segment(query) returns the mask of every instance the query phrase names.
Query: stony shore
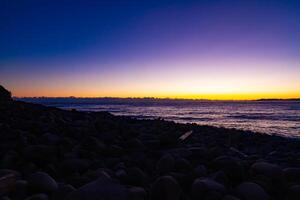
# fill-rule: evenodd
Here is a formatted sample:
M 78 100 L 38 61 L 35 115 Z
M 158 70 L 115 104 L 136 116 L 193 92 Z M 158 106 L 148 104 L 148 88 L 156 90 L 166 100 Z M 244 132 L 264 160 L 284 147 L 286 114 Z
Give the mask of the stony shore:
M 0 99 L 0 199 L 25 200 L 81 200 L 85 199 L 96 200 L 217 200 L 300 200 L 300 140 L 243 131 L 190 124 L 181 124 L 159 120 L 138 120 L 127 117 L 118 117 L 105 112 L 95 112 L 91 113 L 74 111 L 67 111 L 35 104 L 13 101 L 7 96 Z

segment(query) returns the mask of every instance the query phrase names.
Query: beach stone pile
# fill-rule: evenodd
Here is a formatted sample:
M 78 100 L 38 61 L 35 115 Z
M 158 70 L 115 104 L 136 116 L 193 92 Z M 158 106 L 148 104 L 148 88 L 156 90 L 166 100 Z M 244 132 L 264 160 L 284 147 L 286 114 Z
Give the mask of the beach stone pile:
M 127 117 L 117 117 L 105 112 L 96 112 L 92 113 L 62 110 L 45 106 L 9 100 L 6 91 L 1 89 L 2 98 L 11 103 L 0 103 L 0 200 L 85 200 L 234 200 L 299 200 L 300 194 L 300 144 L 299 140 L 236 130 L 189 124 L 179 124 L 162 120 L 138 120 Z

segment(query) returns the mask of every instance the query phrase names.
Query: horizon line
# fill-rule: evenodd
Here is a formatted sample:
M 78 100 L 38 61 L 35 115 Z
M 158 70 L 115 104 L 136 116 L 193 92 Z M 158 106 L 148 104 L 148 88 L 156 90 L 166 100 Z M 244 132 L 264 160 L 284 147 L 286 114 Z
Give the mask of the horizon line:
M 197 98 L 183 98 L 177 97 L 179 98 L 173 97 L 146 97 L 148 96 L 142 97 L 114 97 L 110 96 L 88 97 L 68 96 L 58 96 L 54 97 L 44 96 L 32 96 L 28 97 L 24 96 L 24 97 L 17 96 L 13 96 L 12 98 L 17 99 L 27 99 L 25 98 L 32 99 L 142 99 L 164 100 L 183 100 L 202 101 L 265 101 L 270 100 L 268 101 L 291 100 L 300 100 L 300 97 L 290 98 L 256 98 L 250 99 L 252 98 L 246 99 L 221 99 Z

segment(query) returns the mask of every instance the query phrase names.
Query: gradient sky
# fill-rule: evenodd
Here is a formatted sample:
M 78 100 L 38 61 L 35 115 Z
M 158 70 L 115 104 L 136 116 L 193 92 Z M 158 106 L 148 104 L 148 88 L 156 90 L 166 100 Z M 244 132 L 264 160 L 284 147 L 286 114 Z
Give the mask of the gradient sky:
M 161 97 L 186 98 L 233 99 L 280 98 L 300 98 L 300 1 L 278 0 L 200 0 L 196 1 L 188 0 L 133 1 L 59 0 L 36 0 L 0 0 L 0 83 L 12 91 L 15 96 L 74 96 L 97 97 L 109 96 L 116 97 Z

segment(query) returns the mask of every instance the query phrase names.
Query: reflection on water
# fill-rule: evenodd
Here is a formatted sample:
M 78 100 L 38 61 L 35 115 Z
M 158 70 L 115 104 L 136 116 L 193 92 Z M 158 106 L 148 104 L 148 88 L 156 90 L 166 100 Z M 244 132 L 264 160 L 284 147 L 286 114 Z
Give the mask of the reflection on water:
M 271 134 L 276 134 L 294 137 L 300 137 L 300 101 L 200 101 L 146 100 L 120 100 L 101 99 L 90 101 L 82 101 L 78 99 L 63 101 L 55 99 L 26 99 L 26 101 L 32 101 L 58 107 L 65 109 L 69 109 L 74 108 L 83 111 L 107 111 L 117 115 L 121 115 L 132 116 L 138 118 L 155 118 L 160 117 L 165 119 L 183 123 L 193 123 L 218 126 L 248 130 Z

